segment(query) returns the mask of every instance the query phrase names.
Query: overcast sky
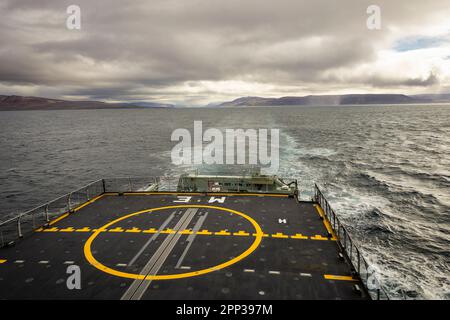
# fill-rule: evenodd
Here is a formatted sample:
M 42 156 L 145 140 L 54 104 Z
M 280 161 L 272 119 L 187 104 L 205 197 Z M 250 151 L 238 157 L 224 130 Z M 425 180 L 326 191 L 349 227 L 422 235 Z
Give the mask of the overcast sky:
M 351 0 L 347 1 L 257 0 L 107 0 L 0 0 L 0 94 L 32 95 L 68 99 L 90 99 L 110 101 L 157 101 L 188 105 L 198 105 L 233 99 L 242 96 L 260 96 L 273 97 L 293 95 L 380 92 L 413 94 L 450 92 L 450 0 L 397 0 L 379 1 Z M 81 30 L 70 30 L 66 28 L 67 8 L 71 3 L 81 7 Z M 366 9 L 371 3 L 381 7 L 381 30 L 368 30 Z

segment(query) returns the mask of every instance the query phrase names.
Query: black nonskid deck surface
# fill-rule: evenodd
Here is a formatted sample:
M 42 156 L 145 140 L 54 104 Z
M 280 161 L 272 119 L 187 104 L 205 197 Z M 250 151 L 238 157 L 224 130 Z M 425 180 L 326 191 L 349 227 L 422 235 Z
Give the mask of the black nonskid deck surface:
M 338 258 L 338 247 L 336 241 L 327 237 L 327 230 L 314 204 L 279 195 L 218 195 L 149 193 L 145 194 L 106 194 L 73 213 L 56 220 L 47 228 L 38 230 L 11 247 L 0 249 L 0 299 L 264 299 L 367 299 L 366 293 L 356 293 L 352 287 L 360 282 L 351 277 L 351 266 Z M 67 280 L 71 275 L 67 268 L 73 265 L 79 266 L 81 274 L 81 289 L 68 289 Z

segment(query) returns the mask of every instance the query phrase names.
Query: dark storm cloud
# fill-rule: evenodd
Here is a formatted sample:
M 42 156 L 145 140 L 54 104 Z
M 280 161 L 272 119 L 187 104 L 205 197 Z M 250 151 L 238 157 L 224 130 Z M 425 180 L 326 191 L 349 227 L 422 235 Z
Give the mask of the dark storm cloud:
M 285 92 L 287 87 L 304 86 L 314 91 L 323 84 L 330 84 L 329 72 L 343 69 L 344 72 L 360 65 L 373 62 L 377 57 L 377 50 L 388 42 L 391 35 L 387 28 L 382 32 L 369 31 L 366 27 L 366 8 L 373 1 L 301 1 L 297 0 L 269 1 L 260 0 L 230 1 L 197 0 L 189 1 L 155 0 L 117 1 L 5 0 L 1 5 L 0 40 L 0 82 L 5 87 L 16 85 L 28 85 L 38 88 L 51 88 L 56 95 L 87 96 L 98 99 L 139 99 L 166 96 L 170 98 L 176 96 L 177 88 L 193 89 L 201 82 L 239 81 L 266 84 Z M 448 1 L 436 1 L 433 6 L 417 1 L 379 1 L 387 26 L 394 28 L 424 23 L 435 18 L 435 14 L 449 8 Z M 381 77 L 355 77 L 361 85 L 369 84 L 376 87 L 423 86 L 437 83 L 435 74 L 431 79 L 409 77 L 391 82 Z M 65 29 L 66 9 L 69 4 L 78 4 L 82 10 L 82 28 L 79 32 Z M 199 86 L 193 95 L 208 94 L 211 90 Z M 178 96 L 190 94 L 179 89 Z M 422 15 L 411 15 L 417 9 Z M 342 85 L 341 81 L 336 81 L 336 85 Z

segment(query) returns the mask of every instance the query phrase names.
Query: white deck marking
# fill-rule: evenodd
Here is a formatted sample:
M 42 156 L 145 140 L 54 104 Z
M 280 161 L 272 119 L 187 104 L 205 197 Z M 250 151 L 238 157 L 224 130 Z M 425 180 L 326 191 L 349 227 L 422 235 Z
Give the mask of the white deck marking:
M 181 266 L 178 268 L 186 270 L 190 270 L 192 268 L 189 266 Z
M 212 203 L 216 202 L 224 204 L 223 203 L 225 202 L 226 198 L 227 197 L 223 197 L 217 198 L 213 196 L 208 200 L 208 203 Z
M 244 269 L 244 272 L 253 273 L 256 271 L 253 269 Z
M 269 271 L 269 274 L 275 274 L 279 275 L 280 273 L 280 271 L 271 271 L 273 270 Z
M 178 269 L 181 265 L 195 238 L 198 232 L 206 219 L 208 212 L 205 212 L 205 214 L 199 218 L 192 231 L 192 233 L 187 239 L 188 244 L 179 259 L 174 269 Z
M 167 236 L 147 263 L 142 269 L 140 273 L 142 275 L 156 275 L 179 240 L 182 235 L 178 232 L 176 232 Z M 121 300 L 140 300 L 143 296 L 150 285 L 152 281 L 143 279 L 145 280 L 135 279 L 121 298 Z M 189 224 L 197 213 L 198 208 L 189 208 L 184 213 L 174 228 L 175 231 L 185 230 Z
M 300 276 L 307 277 L 311 277 L 313 276 L 309 273 L 300 273 Z
M 139 257 L 150 244 L 153 241 L 160 235 L 161 231 L 163 231 L 173 218 L 176 212 L 175 210 L 163 223 L 155 234 L 152 235 L 152 236 L 143 246 L 138 252 L 131 260 L 128 264 L 128 266 L 132 266 L 136 261 Z
M 192 196 L 177 196 L 177 200 L 173 200 L 174 203 L 189 203 L 192 198 Z

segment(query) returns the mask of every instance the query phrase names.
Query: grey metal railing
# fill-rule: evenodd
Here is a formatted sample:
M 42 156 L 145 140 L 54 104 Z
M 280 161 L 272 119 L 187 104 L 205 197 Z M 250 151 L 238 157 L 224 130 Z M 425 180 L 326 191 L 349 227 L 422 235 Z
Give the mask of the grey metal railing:
M 105 192 L 117 192 L 121 193 L 130 192 L 144 192 L 148 191 L 169 192 L 205 192 L 212 193 L 206 185 L 204 188 L 196 186 L 195 190 L 190 190 L 187 186 L 183 186 L 183 179 L 180 179 L 180 176 L 154 176 L 150 177 L 123 177 L 107 178 L 103 179 L 105 186 Z M 242 186 L 240 191 L 238 183 L 237 187 L 237 191 L 254 192 L 258 192 L 262 193 L 267 192 L 271 192 L 271 190 L 265 187 L 257 188 L 255 186 L 251 185 Z M 279 180 L 286 184 L 294 184 L 297 190 L 297 179 L 293 178 Z M 211 176 L 211 181 L 222 183 L 222 186 L 226 184 L 227 180 L 219 177 Z M 158 189 L 154 189 L 156 185 Z
M 103 180 L 97 180 L 75 191 L 66 194 L 51 201 L 1 222 L 0 223 L 0 248 L 12 243 L 35 230 L 48 224 L 53 219 L 65 213 L 72 211 L 82 204 L 104 193 L 104 187 Z
M 157 191 L 177 191 L 179 176 L 150 176 L 148 177 L 121 177 L 107 178 L 103 179 L 105 187 L 105 192 L 134 192 Z
M 53 219 L 65 213 L 70 212 L 80 205 L 106 192 L 122 193 L 129 192 L 145 192 L 149 191 L 164 192 L 175 192 L 179 191 L 180 176 L 152 176 L 150 177 L 133 177 L 111 178 L 101 179 L 91 183 L 75 191 L 66 194 L 58 198 L 32 209 L 14 216 L 4 221 L 0 222 L 0 248 L 13 243 L 25 235 L 30 233 L 39 228 L 45 226 Z M 247 189 L 246 191 L 257 192 L 264 192 L 268 190 Z M 206 190 L 196 190 L 199 192 L 211 192 Z
M 378 300 L 382 299 L 385 300 L 390 298 L 382 287 L 375 274 L 373 269 L 362 255 L 360 249 L 355 244 L 347 230 L 340 221 L 335 212 L 331 207 L 316 183 L 315 185 L 314 201 L 319 204 L 323 211 L 335 234 L 340 247 L 346 255 L 353 268 L 355 273 L 361 280 L 366 289 L 373 298 Z

